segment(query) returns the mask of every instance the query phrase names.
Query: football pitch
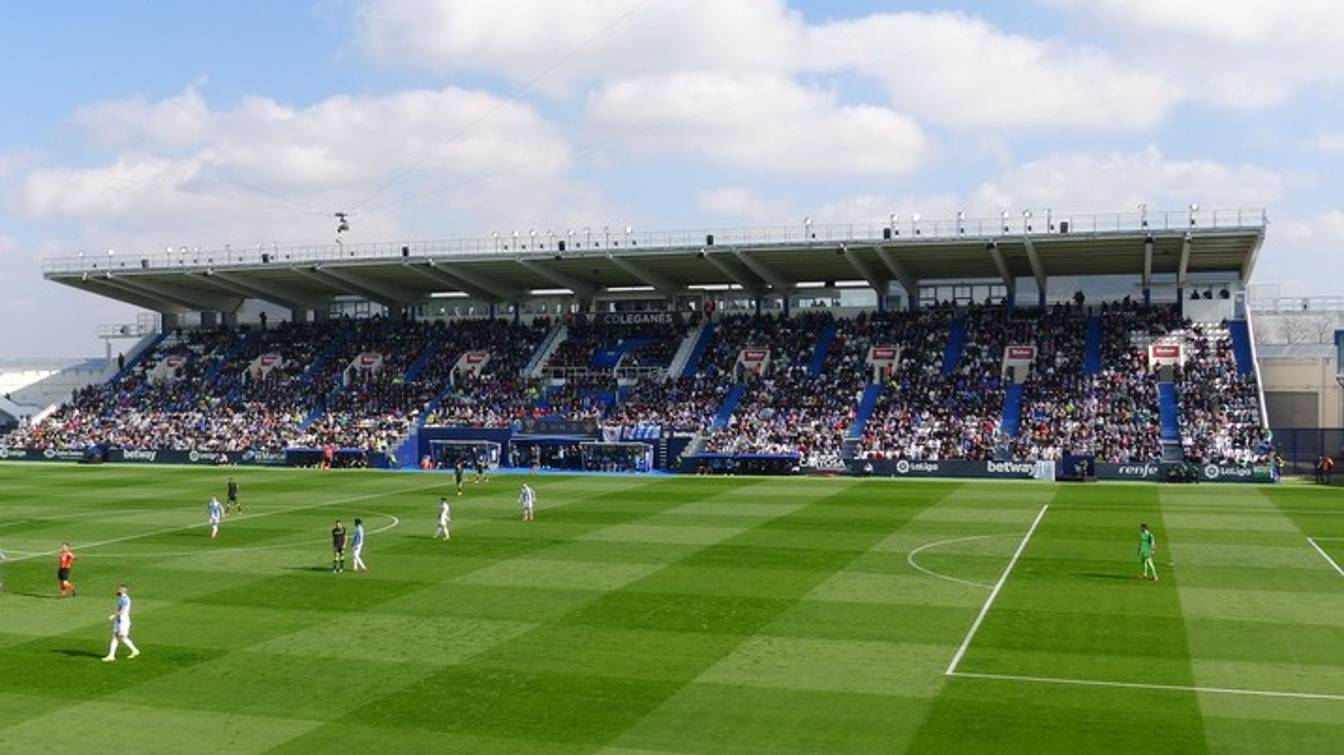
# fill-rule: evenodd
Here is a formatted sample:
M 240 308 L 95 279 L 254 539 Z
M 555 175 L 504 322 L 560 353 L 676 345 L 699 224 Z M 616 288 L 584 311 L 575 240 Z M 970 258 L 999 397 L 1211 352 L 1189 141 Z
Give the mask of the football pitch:
M 519 522 L 519 476 L 502 476 L 451 497 L 451 474 L 6 464 L 0 467 L 0 549 L 7 551 L 0 602 L 0 753 L 388 752 L 519 753 L 1308 753 L 1340 751 L 1344 719 L 1344 493 L 1314 487 L 1103 485 L 770 478 L 536 477 L 537 521 Z M 366 523 L 368 573 L 331 574 L 330 531 L 336 517 L 350 527 L 357 516 Z M 105 663 L 115 588 L 129 584 L 139 658 Z M 209 540 L 204 504 L 234 475 L 246 510 L 225 520 L 219 539 Z M 74 545 L 76 598 L 56 599 L 56 550 L 64 539 Z M 1158 582 L 1140 581 L 1138 523 L 1156 531 Z M 453 504 L 452 540 L 433 541 L 438 498 L 447 493 Z

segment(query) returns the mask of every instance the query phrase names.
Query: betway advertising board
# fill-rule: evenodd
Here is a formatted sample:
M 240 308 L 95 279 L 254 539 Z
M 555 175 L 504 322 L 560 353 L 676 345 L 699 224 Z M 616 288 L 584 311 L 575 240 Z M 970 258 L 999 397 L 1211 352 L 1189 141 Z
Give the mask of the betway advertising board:
M 167 449 L 115 449 L 108 450 L 107 461 L 114 463 L 198 464 L 203 465 L 224 464 L 250 466 L 285 466 L 287 455 L 283 452 L 259 451 L 249 450 L 222 454 L 218 452 L 173 450 Z
M 131 449 L 110 448 L 103 450 L 103 460 L 113 463 L 166 464 L 199 464 L 203 465 L 224 464 L 251 466 L 285 466 L 287 457 L 283 452 L 255 451 L 230 452 L 224 455 L 228 460 L 221 460 L 219 453 L 214 452 L 161 449 Z M 89 460 L 98 449 L 44 449 L 0 448 L 0 460 L 78 462 Z
M 922 460 L 869 460 L 855 459 L 846 463 L 851 474 L 888 477 L 925 478 L 939 477 L 968 478 L 1031 479 L 1036 476 L 1036 464 L 1032 462 L 1002 461 Z

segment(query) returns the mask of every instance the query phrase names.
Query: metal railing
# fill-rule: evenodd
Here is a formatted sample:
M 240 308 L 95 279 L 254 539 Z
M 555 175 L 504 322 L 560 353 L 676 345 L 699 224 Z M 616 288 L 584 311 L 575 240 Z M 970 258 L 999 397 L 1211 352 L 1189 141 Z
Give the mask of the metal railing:
M 604 254 L 617 250 L 658 250 L 698 248 L 712 246 L 780 246 L 888 241 L 892 243 L 1027 235 L 1033 237 L 1151 231 L 1192 231 L 1264 228 L 1269 223 L 1264 208 L 1234 208 L 1230 209 L 1158 210 L 1097 214 L 1036 213 L 1006 214 L 993 218 L 922 219 L 917 215 L 864 223 L 814 223 L 808 218 L 796 224 L 745 228 L 642 231 L 607 226 L 570 229 L 563 232 L 529 230 L 452 240 L 366 243 L 283 247 L 226 248 L 213 250 L 183 247 L 148 253 L 118 252 L 53 257 L 43 260 L 43 272 L 53 274 L 144 269 L 158 270 L 392 259 L 399 257 L 431 257 L 563 254 L 575 256 Z
M 135 323 L 106 323 L 98 325 L 97 336 L 101 338 L 140 338 L 159 331 L 160 327 L 160 321 L 158 313 L 140 313 Z
M 1253 314 L 1323 314 L 1344 312 L 1344 296 L 1340 295 L 1331 296 L 1314 296 L 1298 297 L 1286 296 L 1264 297 L 1248 297 L 1248 307 Z

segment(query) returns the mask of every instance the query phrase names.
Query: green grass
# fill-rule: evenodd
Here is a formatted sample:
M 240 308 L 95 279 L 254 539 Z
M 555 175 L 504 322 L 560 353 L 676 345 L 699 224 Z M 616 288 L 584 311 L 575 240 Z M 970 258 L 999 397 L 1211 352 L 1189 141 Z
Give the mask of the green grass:
M 246 512 L 227 520 L 218 541 L 206 538 L 203 501 L 222 490 L 226 473 L 211 469 L 0 464 L 0 548 L 10 551 L 0 601 L 0 753 L 322 752 L 589 753 L 1190 752 L 1301 753 L 1337 751 L 1344 722 L 1344 580 L 1306 540 L 1344 563 L 1344 492 L 1308 487 L 1093 485 L 784 479 L 541 477 L 537 523 L 517 522 L 517 478 L 498 478 L 455 501 L 453 539 L 432 541 L 437 498 L 450 478 L 412 474 L 238 469 Z M 366 519 L 368 574 L 331 575 L 326 533 L 337 518 Z M 103 665 L 114 588 L 122 580 L 131 586 L 141 658 Z M 1042 505 L 1050 506 L 992 603 L 953 676 L 944 673 Z M 56 600 L 52 551 L 67 538 L 77 546 L 77 599 Z M 1140 520 L 1158 532 L 1160 584 L 1138 581 L 1135 551 Z

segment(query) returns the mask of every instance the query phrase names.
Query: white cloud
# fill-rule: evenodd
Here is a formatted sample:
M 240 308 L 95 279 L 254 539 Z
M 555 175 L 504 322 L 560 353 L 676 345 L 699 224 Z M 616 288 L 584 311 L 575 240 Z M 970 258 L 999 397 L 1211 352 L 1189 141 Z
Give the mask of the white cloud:
M 746 188 L 734 187 L 723 187 L 701 192 L 698 196 L 698 206 L 704 211 L 727 218 L 754 223 L 776 223 L 784 221 L 792 216 L 788 201 L 767 199 Z
M 1344 209 L 1329 209 L 1303 217 L 1283 219 L 1275 223 L 1277 232 L 1287 242 L 1297 246 L 1316 247 L 1327 250 L 1337 256 L 1337 250 L 1344 245 Z
M 357 205 L 351 238 L 384 240 L 421 227 L 419 216 L 432 214 L 436 236 L 455 220 L 477 233 L 481 223 L 521 218 L 585 216 L 606 206 L 593 188 L 568 178 L 573 156 L 567 138 L 530 107 L 485 93 L 450 87 L 366 97 L 335 96 L 306 107 L 294 107 L 264 98 L 247 98 L 231 109 L 211 109 L 194 88 L 159 102 L 131 99 L 100 103 L 81 110 L 74 120 L 95 142 L 117 148 L 117 155 L 94 167 L 39 166 L 22 174 L 8 193 L 8 205 L 30 220 L 80 220 L 85 239 L 70 239 L 70 244 L 130 245 L 254 243 L 258 240 L 329 241 L 335 225 L 329 213 Z M 471 126 L 482 114 L 492 114 L 488 126 Z
M 1077 152 L 1055 153 L 1017 166 L 980 185 L 969 195 L 968 204 L 978 212 L 996 214 L 1001 209 L 1052 208 L 1083 212 L 1103 212 L 1128 211 L 1143 202 L 1154 208 L 1181 208 L 1194 201 L 1207 208 L 1267 207 L 1280 198 L 1300 178 L 1255 165 L 1243 164 L 1231 165 L 1208 160 L 1167 159 L 1156 146 L 1137 151 L 1100 154 Z
M 1171 106 L 1181 98 L 1181 92 L 1162 77 L 1124 65 L 1100 49 L 1004 33 L 986 21 L 960 13 L 900 13 L 868 16 L 813 29 L 811 51 L 812 65 L 820 69 L 855 70 L 877 79 L 888 88 L 891 101 L 925 118 L 957 126 L 1058 126 L 1110 129 L 1147 128 L 1160 122 Z
M 1280 104 L 1309 85 L 1344 85 L 1344 22 L 1338 0 L 1299 0 L 1223 2 L 1212 0 L 1050 0 L 1075 12 L 1078 21 L 1113 39 L 1133 66 L 1163 72 L 1180 81 L 1190 98 L 1229 107 L 1258 108 Z
M 888 104 L 917 117 L 955 125 L 1070 126 L 1113 129 L 1145 128 L 1159 121 L 1181 95 L 1161 74 L 1120 63 L 1100 49 L 1006 33 L 972 14 L 941 12 L 873 14 L 837 23 L 810 25 L 783 0 L 688 0 L 678 3 L 639 3 L 634 0 L 578 0 L 568 3 L 536 0 L 502 3 L 492 0 L 368 0 L 362 7 L 356 27 L 366 50 L 378 60 L 448 72 L 487 72 L 555 94 L 566 94 L 582 83 L 610 84 L 615 79 L 671 77 L 689 73 L 713 73 L 726 76 L 856 73 L 876 79 L 890 92 Z
M 889 223 L 893 214 L 899 216 L 897 221 L 902 227 L 911 222 L 914 215 L 918 214 L 922 221 L 945 221 L 953 218 L 963 203 L 953 194 L 940 194 L 920 196 L 890 196 L 883 194 L 861 193 L 832 200 L 816 208 L 812 215 L 821 222 L 852 222 Z
M 161 147 L 187 147 L 200 144 L 208 136 L 211 114 L 196 85 L 192 85 L 178 95 L 153 103 L 142 96 L 96 103 L 79 109 L 74 116 L 75 123 L 98 142 L 111 146 L 150 144 Z
M 908 172 L 928 156 L 929 142 L 915 121 L 888 108 L 866 105 L 841 105 L 834 94 L 799 85 L 790 78 L 766 74 L 682 73 L 656 77 L 619 79 L 594 91 L 587 102 L 587 116 L 601 131 L 634 150 L 685 153 L 767 173 L 802 174 L 896 175 Z
M 360 7 L 356 31 L 365 49 L 377 59 L 391 63 L 409 63 L 443 72 L 481 71 L 528 83 L 553 93 L 567 91 L 574 83 L 606 78 L 613 70 L 624 76 L 654 75 L 688 70 L 783 71 L 793 68 L 805 25 L 783 0 L 682 0 L 674 3 L 633 0 L 579 0 L 563 3 L 545 0 L 369 0 Z
M 1304 150 L 1332 154 L 1344 154 L 1344 131 L 1322 132 L 1311 139 L 1303 141 L 1301 146 Z

